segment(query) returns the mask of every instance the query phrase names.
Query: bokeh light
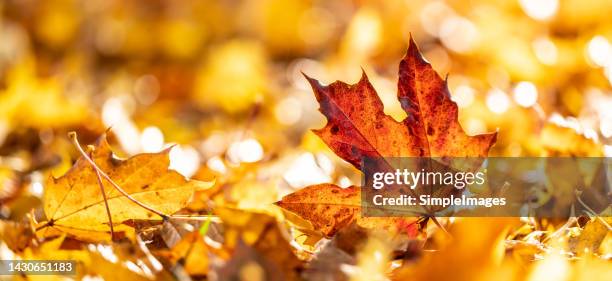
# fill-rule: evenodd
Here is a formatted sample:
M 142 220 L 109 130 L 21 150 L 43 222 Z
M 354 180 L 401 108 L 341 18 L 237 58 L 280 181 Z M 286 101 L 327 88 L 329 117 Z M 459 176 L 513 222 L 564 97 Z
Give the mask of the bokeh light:
M 452 96 L 453 101 L 455 101 L 460 108 L 464 108 L 470 106 L 473 102 L 475 98 L 475 90 L 471 87 L 468 85 L 460 85 L 454 89 Z
M 602 36 L 598 35 L 591 39 L 588 43 L 586 51 L 587 51 L 588 57 L 593 64 L 600 67 L 604 67 L 612 63 L 612 47 L 607 39 Z
M 532 18 L 538 20 L 545 20 L 549 19 L 555 15 L 559 7 L 559 3 L 558 0 L 519 0 L 520 5 L 526 14 Z
M 524 107 L 530 107 L 534 105 L 537 101 L 538 93 L 536 86 L 532 83 L 527 81 L 520 81 L 515 87 L 513 91 L 514 100 L 520 105 Z
M 487 94 L 486 100 L 486 104 L 490 111 L 497 114 L 501 114 L 507 111 L 510 106 L 510 100 L 505 92 L 499 89 L 491 89 Z
M 158 152 L 162 150 L 164 143 L 164 138 L 163 134 L 160 129 L 154 126 L 150 126 L 145 128 L 142 132 L 140 136 L 141 147 L 143 152 Z
M 534 50 L 536 57 L 544 64 L 549 65 L 553 65 L 557 62 L 558 56 L 558 51 L 556 45 L 549 38 L 543 37 L 539 37 L 532 42 L 532 46 Z

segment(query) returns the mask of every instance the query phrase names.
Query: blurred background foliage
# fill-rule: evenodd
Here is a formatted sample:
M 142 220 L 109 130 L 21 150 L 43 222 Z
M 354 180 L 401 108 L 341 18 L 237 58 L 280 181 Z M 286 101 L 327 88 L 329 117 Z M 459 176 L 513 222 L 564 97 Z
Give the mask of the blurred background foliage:
M 336 159 L 310 131 L 325 123 L 302 72 L 328 83 L 338 80 L 355 82 L 365 70 L 385 104 L 385 112 L 400 120 L 405 115 L 396 99 L 397 67 L 411 35 L 440 75 L 447 78 L 453 99 L 459 104 L 461 125 L 470 134 L 499 130 L 499 138 L 490 155 L 521 156 L 571 155 L 590 156 L 612 155 L 612 45 L 612 23 L 608 18 L 612 2 L 604 0 L 398 1 L 362 1 L 252 0 L 240 1 L 48 0 L 1 1 L 0 5 L 0 160 L 7 183 L 2 193 L 13 194 L 24 183 L 39 182 L 50 173 L 58 174 L 67 169 L 76 154 L 64 134 L 75 129 L 88 144 L 110 127 L 116 148 L 125 156 L 159 150 L 172 143 L 180 144 L 171 153 L 173 168 L 195 178 L 231 177 L 228 171 L 255 162 L 271 166 L 294 188 L 331 180 L 336 164 L 348 171 L 338 177 L 344 186 L 359 181 L 358 174 Z M 40 195 L 45 188 L 39 183 L 33 192 Z
M 302 72 L 328 83 L 336 80 L 357 81 L 363 68 L 381 96 L 387 113 L 398 119 L 405 115 L 395 97 L 397 65 L 406 49 L 409 36 L 415 38 L 425 57 L 448 82 L 452 97 L 460 107 L 460 121 L 469 134 L 499 130 L 499 140 L 490 155 L 512 156 L 583 155 L 593 156 L 612 155 L 612 45 L 612 23 L 608 18 L 612 2 L 604 0 L 400 1 L 327 1 L 288 0 L 236 1 L 52 0 L 48 1 L 10 0 L 0 2 L 0 158 L 7 175 L 16 174 L 43 178 L 51 167 L 56 173 L 67 169 L 75 152 L 66 141 L 65 132 L 75 130 L 89 143 L 110 127 L 118 149 L 126 155 L 157 150 L 172 143 L 181 144 L 172 151 L 173 166 L 188 176 L 208 177 L 244 163 L 263 162 L 271 164 L 292 154 L 289 164 L 296 163 L 296 170 L 309 169 L 309 176 L 292 175 L 293 188 L 328 179 L 337 161 L 309 130 L 321 126 L 324 121 Z
M 40 198 L 44 191 L 44 180 L 51 174 L 61 176 L 78 156 L 65 135 L 75 129 L 84 143 L 90 143 L 110 127 L 114 147 L 121 156 L 157 151 L 171 144 L 178 144 L 171 152 L 171 166 L 186 176 L 202 179 L 214 178 L 227 192 L 215 202 L 230 202 L 240 209 L 269 211 L 267 205 L 293 190 L 310 184 L 333 182 L 343 186 L 360 183 L 359 173 L 337 159 L 311 131 L 325 123 L 302 72 L 327 83 L 339 80 L 355 83 L 364 69 L 385 104 L 385 111 L 398 120 L 405 115 L 396 99 L 397 68 L 411 35 L 440 75 L 447 78 L 452 97 L 460 107 L 460 122 L 469 135 L 499 130 L 498 141 L 490 153 L 495 156 L 612 156 L 612 0 L 449 0 L 445 1 L 403 0 L 376 1 L 362 0 L 219 0 L 186 1 L 156 0 L 3 0 L 0 7 L 0 218 L 19 220 L 34 208 L 40 218 Z M 196 200 L 193 209 L 205 208 Z
M 541 148 L 555 145 L 556 129 L 552 137 L 541 138 L 549 122 L 568 128 L 597 143 L 609 145 L 612 132 L 610 85 L 612 78 L 612 24 L 607 18 L 612 8 L 612 2 L 604 0 L 400 1 L 309 1 L 303 0 L 227 1 L 111 1 L 91 0 L 9 1 L 1 3 L 0 96 L 0 142 L 6 147 L 11 136 L 32 133 L 45 133 L 50 141 L 57 129 L 70 128 L 98 133 L 111 125 L 123 149 L 130 154 L 151 149 L 166 142 L 186 143 L 202 150 L 196 141 L 217 136 L 214 131 L 248 131 L 268 155 L 301 143 L 308 130 L 323 123 L 301 71 L 326 82 L 335 80 L 356 81 L 364 68 L 381 96 L 389 114 L 399 119 L 403 114 L 395 98 L 397 63 L 404 53 L 410 36 L 415 38 L 426 58 L 442 76 L 447 76 L 453 98 L 462 109 L 460 118 L 465 129 L 473 134 L 496 130 L 501 132 L 494 154 L 509 156 L 548 154 Z M 205 159 L 216 154 L 198 151 Z M 611 150 L 609 146 L 600 146 L 599 151 Z

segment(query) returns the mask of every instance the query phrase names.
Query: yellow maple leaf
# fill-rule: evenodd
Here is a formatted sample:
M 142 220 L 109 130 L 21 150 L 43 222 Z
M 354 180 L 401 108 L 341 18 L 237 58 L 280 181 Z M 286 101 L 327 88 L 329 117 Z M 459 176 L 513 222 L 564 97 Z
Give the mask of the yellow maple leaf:
M 168 169 L 169 163 L 169 149 L 156 153 L 148 153 L 136 155 L 126 160 L 116 159 L 104 135 L 98 141 L 90 157 L 102 171 L 128 194 L 132 200 L 120 192 L 107 181 L 102 181 L 113 224 L 117 224 L 132 219 L 154 219 L 156 214 L 132 201 L 135 200 L 163 214 L 173 214 L 185 206 L 196 190 L 210 187 L 212 183 L 186 179 L 176 171 Z M 43 199 L 44 211 L 48 220 L 47 225 L 57 227 L 65 231 L 83 234 L 84 231 L 108 231 L 110 227 L 103 196 L 98 181 L 96 171 L 85 157 L 81 157 L 66 174 L 58 178 L 50 177 L 47 181 L 45 194 Z

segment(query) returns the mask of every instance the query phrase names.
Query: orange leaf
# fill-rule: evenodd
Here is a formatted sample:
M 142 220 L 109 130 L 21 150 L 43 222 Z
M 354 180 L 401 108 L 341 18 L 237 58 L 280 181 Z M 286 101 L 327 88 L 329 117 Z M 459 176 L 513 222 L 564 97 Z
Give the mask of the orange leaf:
M 353 86 L 339 81 L 326 86 L 321 86 L 317 80 L 307 77 L 320 104 L 320 110 L 327 118 L 328 122 L 324 128 L 315 131 L 337 155 L 359 168 L 364 157 L 465 157 L 485 157 L 496 139 L 496 133 L 468 136 L 461 127 L 458 121 L 458 107 L 451 99 L 446 83 L 421 56 L 415 43 L 411 38 L 407 54 L 400 63 L 398 88 L 398 99 L 408 115 L 401 123 L 384 113 L 382 102 L 364 72 L 359 82 Z
M 296 192 L 286 196 L 276 204 L 281 207 L 296 213 L 305 219 L 311 221 L 315 229 L 319 230 L 326 236 L 332 236 L 341 229 L 355 222 L 359 226 L 367 228 L 382 228 L 394 231 L 402 231 L 412 236 L 416 236 L 419 230 L 419 226 L 413 218 L 406 219 L 402 218 L 378 217 L 364 217 L 360 216 L 361 208 L 361 192 L 359 187 L 352 186 L 348 188 L 342 188 L 332 184 L 321 184 L 307 187 Z
M 408 50 L 399 67 L 398 98 L 408 116 L 400 122 L 385 114 L 382 102 L 364 72 L 359 82 L 353 85 L 338 81 L 324 87 L 317 80 L 306 76 L 320 105 L 320 110 L 326 117 L 328 122 L 324 128 L 314 131 L 336 154 L 360 170 L 364 157 L 486 157 L 490 148 L 496 140 L 496 133 L 468 136 L 463 130 L 458 121 L 458 107 L 451 99 L 446 83 L 422 57 L 414 41 L 411 38 Z M 360 215 L 360 194 L 358 188 L 342 189 L 333 185 L 319 185 L 309 187 L 283 198 L 278 205 L 309 220 L 326 235 L 332 235 L 350 222 L 355 221 L 362 224 L 366 221 Z M 407 225 L 408 219 L 396 219 L 395 224 Z M 373 223 L 372 227 L 380 226 Z

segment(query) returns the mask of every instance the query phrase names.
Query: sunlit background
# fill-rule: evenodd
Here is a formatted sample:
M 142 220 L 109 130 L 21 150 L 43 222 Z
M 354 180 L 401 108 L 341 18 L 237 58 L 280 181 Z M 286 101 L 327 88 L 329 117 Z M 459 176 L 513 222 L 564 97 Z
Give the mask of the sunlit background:
M 612 155 L 612 45 L 611 0 L 399 1 L 313 1 L 291 0 L 241 1 L 157 1 L 61 0 L 43 1 L 21 0 L 0 2 L 0 160 L 8 175 L 15 171 L 34 171 L 48 167 L 67 167 L 74 152 L 64 134 L 75 129 L 87 143 L 110 127 L 117 148 L 126 155 L 157 151 L 171 144 L 179 144 L 171 151 L 172 167 L 187 176 L 226 173 L 229 165 L 274 160 L 289 152 L 296 154 L 284 178 L 294 187 L 328 180 L 334 164 L 320 164 L 332 155 L 309 130 L 325 123 L 301 71 L 326 83 L 336 80 L 356 82 L 363 67 L 384 102 L 386 112 L 399 120 L 405 116 L 396 99 L 397 68 L 411 35 L 429 62 L 448 82 L 452 97 L 460 108 L 460 122 L 469 134 L 499 130 L 499 139 L 491 154 L 508 156 L 564 154 L 575 155 Z M 301 171 L 310 171 L 308 177 L 300 179 Z M 42 193 L 40 184 L 33 189 Z
M 221 199 L 248 210 L 264 209 L 285 194 L 311 184 L 332 182 L 344 187 L 360 183 L 359 174 L 333 154 L 311 131 L 326 123 L 302 72 L 327 83 L 337 80 L 355 83 L 364 69 L 377 90 L 388 114 L 399 120 L 405 116 L 396 98 L 398 64 L 412 35 L 424 55 L 442 77 L 447 77 L 452 98 L 459 106 L 461 126 L 470 134 L 498 131 L 498 141 L 489 154 L 499 156 L 612 156 L 612 0 L 514 0 L 384 1 L 228 0 L 224 1 L 128 0 L 0 0 L 0 218 L 21 220 L 33 207 L 41 218 L 40 203 L 46 177 L 64 173 L 78 156 L 65 134 L 76 130 L 82 143 L 89 144 L 110 127 L 111 143 L 119 156 L 158 151 L 175 144 L 170 153 L 171 167 L 184 175 L 198 179 L 215 179 L 228 190 Z M 567 267 L 567 260 L 550 258 L 532 274 L 549 274 Z
M 356 82 L 363 67 L 384 102 L 386 112 L 399 120 L 405 115 L 396 99 L 397 68 L 411 35 L 429 62 L 448 82 L 452 97 L 460 108 L 460 122 L 469 134 L 499 130 L 499 139 L 491 154 L 507 156 L 536 155 L 612 155 L 612 23 L 609 19 L 612 2 L 604 0 L 400 1 L 313 1 L 291 0 L 241 1 L 161 1 L 59 0 L 43 1 L 22 0 L 0 2 L 0 161 L 8 178 L 17 171 L 34 172 L 34 183 L 43 179 L 38 169 L 66 170 L 75 154 L 64 134 L 73 129 L 88 143 L 110 127 L 117 148 L 127 156 L 142 152 L 154 152 L 172 144 L 179 144 L 171 151 L 172 167 L 185 175 L 206 177 L 211 173 L 228 173 L 228 165 L 276 160 L 293 165 L 283 174 L 293 188 L 329 180 L 335 165 L 329 162 L 333 156 L 309 130 L 325 124 L 301 71 L 326 83 L 336 80 Z M 34 184 L 33 191 L 39 195 L 44 187 Z M 344 177 L 339 180 L 345 185 L 352 183 Z

